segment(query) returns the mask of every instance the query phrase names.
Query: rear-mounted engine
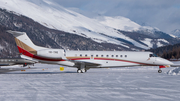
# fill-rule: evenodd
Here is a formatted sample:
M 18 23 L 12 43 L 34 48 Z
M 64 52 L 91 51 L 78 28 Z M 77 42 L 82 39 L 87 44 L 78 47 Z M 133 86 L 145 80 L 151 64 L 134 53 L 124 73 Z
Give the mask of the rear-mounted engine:
M 41 57 L 52 59 L 62 59 L 64 56 L 64 50 L 62 49 L 44 49 L 46 50 L 41 50 L 37 51 L 37 55 Z

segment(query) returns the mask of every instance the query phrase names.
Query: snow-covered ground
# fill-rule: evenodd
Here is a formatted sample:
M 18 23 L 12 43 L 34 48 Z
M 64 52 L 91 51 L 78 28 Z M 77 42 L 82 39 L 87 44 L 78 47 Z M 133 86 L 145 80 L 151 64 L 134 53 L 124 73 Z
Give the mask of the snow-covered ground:
M 35 64 L 35 69 L 29 69 L 25 71 L 18 71 L 0 74 L 0 101 L 79 101 L 123 101 L 179 101 L 180 97 L 180 78 L 179 80 L 180 75 L 174 75 L 168 74 L 168 71 L 175 68 L 165 68 L 161 74 L 157 73 L 158 67 L 133 67 L 119 68 L 107 69 L 103 68 L 99 69 L 91 69 L 86 73 L 79 73 L 81 74 L 76 73 L 76 68 L 71 68 L 65 67 L 65 71 L 60 71 L 59 68 L 61 66 L 55 65 Z

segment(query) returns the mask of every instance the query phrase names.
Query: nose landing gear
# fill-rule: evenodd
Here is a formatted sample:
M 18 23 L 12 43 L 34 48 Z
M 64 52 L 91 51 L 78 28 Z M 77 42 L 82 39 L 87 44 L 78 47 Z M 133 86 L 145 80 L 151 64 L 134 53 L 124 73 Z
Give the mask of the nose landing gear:
M 166 68 L 166 66 L 159 66 L 159 67 L 158 73 L 162 73 L 161 67 L 162 68 Z

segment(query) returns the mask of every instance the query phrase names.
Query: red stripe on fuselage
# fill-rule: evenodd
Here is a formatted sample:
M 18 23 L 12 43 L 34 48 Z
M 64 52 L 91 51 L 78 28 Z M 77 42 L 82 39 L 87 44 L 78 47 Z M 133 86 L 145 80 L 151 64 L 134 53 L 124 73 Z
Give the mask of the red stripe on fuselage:
M 150 65 L 148 64 L 138 62 L 130 61 L 118 59 L 114 59 L 102 58 L 93 58 L 96 60 L 106 60 L 119 61 L 132 63 L 145 65 Z
M 71 60 L 90 60 L 90 58 L 71 58 L 73 59 L 68 59 Z
M 149 64 L 137 62 L 125 60 L 118 59 L 106 58 L 94 58 L 94 60 L 103 60 L 116 61 L 126 62 L 138 64 L 143 65 L 150 65 L 155 66 L 153 64 Z M 85 60 L 86 59 L 87 60 L 91 58 L 74 58 L 72 59 L 68 59 L 71 60 Z
M 17 46 L 20 53 L 22 53 L 24 55 L 35 59 L 47 61 L 65 61 L 67 60 L 59 59 L 50 59 L 38 56 L 31 53 L 25 50 L 18 46 Z

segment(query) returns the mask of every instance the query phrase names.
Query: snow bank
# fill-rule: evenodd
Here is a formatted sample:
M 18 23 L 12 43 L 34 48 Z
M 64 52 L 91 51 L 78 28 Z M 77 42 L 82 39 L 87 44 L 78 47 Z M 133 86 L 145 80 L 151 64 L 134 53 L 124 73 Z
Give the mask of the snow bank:
M 176 67 L 178 68 L 175 68 L 171 70 L 170 70 L 166 73 L 169 75 L 180 75 L 180 67 Z

